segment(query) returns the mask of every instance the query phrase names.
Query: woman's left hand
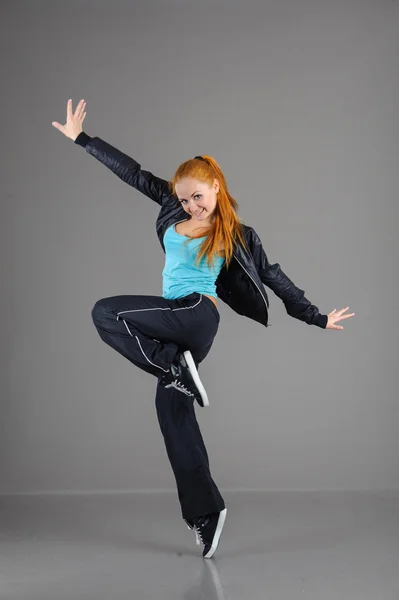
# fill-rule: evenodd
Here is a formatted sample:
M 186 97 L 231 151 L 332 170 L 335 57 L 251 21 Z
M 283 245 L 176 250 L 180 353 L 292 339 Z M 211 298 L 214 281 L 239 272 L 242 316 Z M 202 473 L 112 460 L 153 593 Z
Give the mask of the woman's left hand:
M 338 311 L 337 312 L 335 308 L 332 312 L 328 314 L 328 321 L 326 327 L 326 329 L 335 329 L 340 330 L 345 329 L 341 326 L 335 325 L 338 321 L 349 318 L 355 315 L 355 313 L 348 314 L 344 315 L 343 313 L 347 310 L 349 309 L 349 306 Z

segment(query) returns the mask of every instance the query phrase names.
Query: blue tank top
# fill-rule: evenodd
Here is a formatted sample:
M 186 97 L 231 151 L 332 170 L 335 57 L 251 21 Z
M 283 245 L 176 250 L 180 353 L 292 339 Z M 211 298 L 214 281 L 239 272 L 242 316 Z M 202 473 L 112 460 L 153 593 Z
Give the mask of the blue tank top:
M 197 267 L 196 260 L 198 249 L 205 237 L 197 238 L 187 242 L 187 237 L 176 232 L 174 224 L 167 229 L 163 239 L 166 253 L 165 264 L 162 274 L 163 278 L 163 288 L 162 297 L 169 299 L 173 299 L 180 298 L 195 292 L 213 296 L 217 298 L 215 283 L 225 260 L 224 258 L 215 255 L 214 260 L 214 267 L 208 265 L 206 257 L 202 257 L 201 261 Z

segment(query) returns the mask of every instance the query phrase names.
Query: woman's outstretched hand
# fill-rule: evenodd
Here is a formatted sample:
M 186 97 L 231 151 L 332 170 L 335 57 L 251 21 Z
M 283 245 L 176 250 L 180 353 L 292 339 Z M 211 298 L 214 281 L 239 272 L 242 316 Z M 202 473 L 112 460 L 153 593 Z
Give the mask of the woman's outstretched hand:
M 345 329 L 341 326 L 335 325 L 338 321 L 352 317 L 356 314 L 355 313 L 347 314 L 343 314 L 345 311 L 349 309 L 349 306 L 338 311 L 337 312 L 335 308 L 331 313 L 328 314 L 328 321 L 326 327 L 326 329 L 335 329 L 340 330 Z
M 75 113 L 72 112 L 72 101 L 70 98 L 67 103 L 67 119 L 65 125 L 61 125 L 61 124 L 57 122 L 53 122 L 52 125 L 63 133 L 67 137 L 75 141 L 78 136 L 83 130 L 82 124 L 86 116 L 86 112 L 84 112 L 86 106 L 86 102 L 82 98 L 76 108 Z

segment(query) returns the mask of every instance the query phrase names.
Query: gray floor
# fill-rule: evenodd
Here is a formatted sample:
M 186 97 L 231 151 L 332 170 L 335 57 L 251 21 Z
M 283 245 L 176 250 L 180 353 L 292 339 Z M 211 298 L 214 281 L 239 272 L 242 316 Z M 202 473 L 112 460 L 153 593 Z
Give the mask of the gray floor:
M 399 600 L 399 492 L 359 493 L 326 492 L 322 493 L 246 493 L 226 493 L 227 518 L 218 551 L 212 560 L 203 560 L 194 537 L 182 520 L 175 494 L 134 494 L 83 496 L 0 496 L 0 600 L 103 600 L 173 600 L 255 600 L 260 599 L 355 600 Z

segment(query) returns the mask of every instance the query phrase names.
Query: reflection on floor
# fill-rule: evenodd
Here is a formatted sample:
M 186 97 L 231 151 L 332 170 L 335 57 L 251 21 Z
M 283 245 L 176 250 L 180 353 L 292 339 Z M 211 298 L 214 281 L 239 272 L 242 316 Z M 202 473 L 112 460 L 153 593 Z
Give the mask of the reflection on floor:
M 228 514 L 218 551 L 212 560 L 204 560 L 194 535 L 183 522 L 175 493 L 165 494 L 133 494 L 18 496 L 0 496 L 0 600 L 169 600 L 207 600 L 324 599 L 378 600 L 399 599 L 399 491 L 389 492 L 317 492 L 224 493 Z

